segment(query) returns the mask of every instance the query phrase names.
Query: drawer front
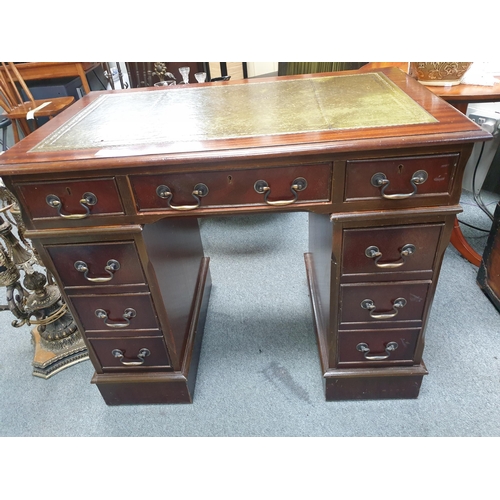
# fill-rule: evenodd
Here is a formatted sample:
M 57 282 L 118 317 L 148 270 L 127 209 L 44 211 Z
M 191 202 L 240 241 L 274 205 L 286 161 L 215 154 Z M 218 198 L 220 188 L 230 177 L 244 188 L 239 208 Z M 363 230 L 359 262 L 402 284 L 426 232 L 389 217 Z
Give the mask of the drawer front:
M 345 201 L 368 200 L 383 200 L 396 202 L 403 199 L 434 195 L 443 195 L 447 196 L 451 195 L 452 182 L 459 158 L 459 154 L 413 157 L 405 157 L 384 159 L 347 161 L 346 168 Z
M 168 355 L 165 343 L 162 337 L 150 337 L 128 338 L 116 337 L 102 339 L 90 338 L 89 341 L 96 354 L 103 371 L 136 371 L 161 368 L 166 369 L 170 368 L 171 364 Z
M 299 204 L 307 202 L 328 202 L 331 196 L 331 164 L 319 164 L 293 167 L 228 171 L 220 172 L 185 172 L 176 174 L 156 175 L 131 175 L 130 179 L 138 212 L 156 210 L 167 210 L 171 211 L 226 206 L 259 205 L 285 206 L 289 204 Z M 199 183 L 207 187 L 205 194 L 197 195 Z M 258 181 L 265 181 L 259 185 L 260 192 L 254 187 Z M 297 179 L 305 179 L 298 183 L 294 184 Z M 294 185 L 300 187 L 295 190 Z
M 130 284 L 145 284 L 145 279 L 135 244 L 131 242 L 112 242 L 114 243 L 92 244 L 60 245 L 47 246 L 45 247 L 50 256 L 62 282 L 66 288 L 83 287 L 116 286 Z
M 389 324 L 401 321 L 409 321 L 418 322 L 413 326 L 419 326 L 422 320 L 430 282 L 395 282 L 393 283 L 350 285 L 341 285 L 340 327 L 344 329 L 350 324 L 370 324 L 375 327 L 385 328 Z
M 372 274 L 375 278 L 379 275 L 384 275 L 410 271 L 427 271 L 432 275 L 437 247 L 444 224 L 424 224 L 403 226 L 354 229 L 347 229 L 343 231 L 343 248 L 342 275 Z
M 113 178 L 106 179 L 89 179 L 78 181 L 71 180 L 67 181 L 53 182 L 24 183 L 17 186 L 24 201 L 23 205 L 27 208 L 31 219 L 35 220 L 44 218 L 69 220 L 85 218 L 89 218 L 96 215 L 115 215 L 124 213 L 117 187 Z
M 419 327 L 409 329 L 385 329 L 381 331 L 375 330 L 343 331 L 339 333 L 338 348 L 338 365 L 341 366 L 388 365 L 393 364 L 411 364 L 413 361 L 415 350 L 420 331 Z
M 91 296 L 87 295 L 75 296 L 68 296 L 76 310 L 85 331 L 94 331 L 115 332 L 118 336 L 120 331 L 127 330 L 157 330 L 159 326 L 157 318 L 149 292 L 142 294 L 124 294 Z

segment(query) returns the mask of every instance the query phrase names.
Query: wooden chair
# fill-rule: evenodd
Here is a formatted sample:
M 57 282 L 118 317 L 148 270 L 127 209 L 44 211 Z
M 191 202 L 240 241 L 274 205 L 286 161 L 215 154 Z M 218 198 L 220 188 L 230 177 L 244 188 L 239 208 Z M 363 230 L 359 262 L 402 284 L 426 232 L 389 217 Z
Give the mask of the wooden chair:
M 13 62 L 3 63 L 2 61 L 0 69 L 0 106 L 4 111 L 3 116 L 8 118 L 12 121 L 14 138 L 15 143 L 20 141 L 19 128 L 25 136 L 32 132 L 37 126 L 36 118 L 45 117 L 51 118 L 70 106 L 74 100 L 74 96 L 49 98 L 43 99 L 34 99 L 25 82 Z M 27 101 L 21 96 L 20 88 L 27 97 Z

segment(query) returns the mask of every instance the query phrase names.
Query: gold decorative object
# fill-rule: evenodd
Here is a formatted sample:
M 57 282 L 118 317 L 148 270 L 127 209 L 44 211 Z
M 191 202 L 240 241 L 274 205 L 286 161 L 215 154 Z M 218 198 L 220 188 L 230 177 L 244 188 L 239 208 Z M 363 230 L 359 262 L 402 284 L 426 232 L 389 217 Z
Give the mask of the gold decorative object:
M 172 73 L 167 71 L 167 65 L 163 62 L 154 62 L 154 71 L 152 74 L 159 77 L 161 85 L 174 85 L 176 82 L 175 77 Z M 170 82 L 168 83 L 162 83 L 164 82 Z M 155 86 L 159 86 L 156 83 Z
M 451 86 L 460 84 L 463 77 L 472 64 L 471 62 L 412 62 L 410 65 L 410 71 L 412 75 L 416 77 L 418 81 L 424 85 L 431 86 Z
M 89 359 L 87 348 L 70 312 L 49 272 L 45 269 L 45 275 L 34 267 L 43 267 L 36 253 L 24 236 L 25 230 L 15 197 L 0 182 L 0 201 L 3 206 L 0 209 L 0 285 L 6 287 L 7 306 L 0 306 L 0 310 L 9 310 L 17 319 L 12 321 L 12 326 L 17 328 L 26 325 L 33 326 L 32 339 L 35 346 L 35 353 L 33 363 L 33 375 L 46 380 L 63 369 L 81 361 Z M 25 275 L 21 285 L 21 271 Z M 13 231 L 13 225 L 17 230 L 15 235 Z

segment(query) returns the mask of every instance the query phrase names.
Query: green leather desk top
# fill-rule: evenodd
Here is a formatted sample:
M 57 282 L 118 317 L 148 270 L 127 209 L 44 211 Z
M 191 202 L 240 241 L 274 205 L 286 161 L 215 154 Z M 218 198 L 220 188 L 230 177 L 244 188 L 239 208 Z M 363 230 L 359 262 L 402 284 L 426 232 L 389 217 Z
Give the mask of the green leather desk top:
M 243 84 L 170 87 L 163 89 L 133 92 L 118 91 L 102 95 L 32 148 L 30 152 L 49 152 L 70 150 L 118 148 L 139 145 L 173 143 L 286 134 L 434 123 L 436 119 L 381 73 L 362 74 L 264 82 L 255 81 Z

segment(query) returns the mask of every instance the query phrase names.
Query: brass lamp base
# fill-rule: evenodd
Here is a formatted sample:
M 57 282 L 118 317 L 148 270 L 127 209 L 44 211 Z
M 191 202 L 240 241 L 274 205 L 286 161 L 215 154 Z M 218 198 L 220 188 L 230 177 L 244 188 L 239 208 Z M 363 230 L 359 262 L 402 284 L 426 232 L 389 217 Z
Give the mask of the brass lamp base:
M 57 343 L 50 343 L 41 339 L 37 326 L 31 330 L 32 340 L 35 346 L 35 355 L 32 363 L 33 367 L 33 376 L 47 379 L 66 368 L 89 359 L 88 351 L 78 330 L 71 335 L 71 342 Z

